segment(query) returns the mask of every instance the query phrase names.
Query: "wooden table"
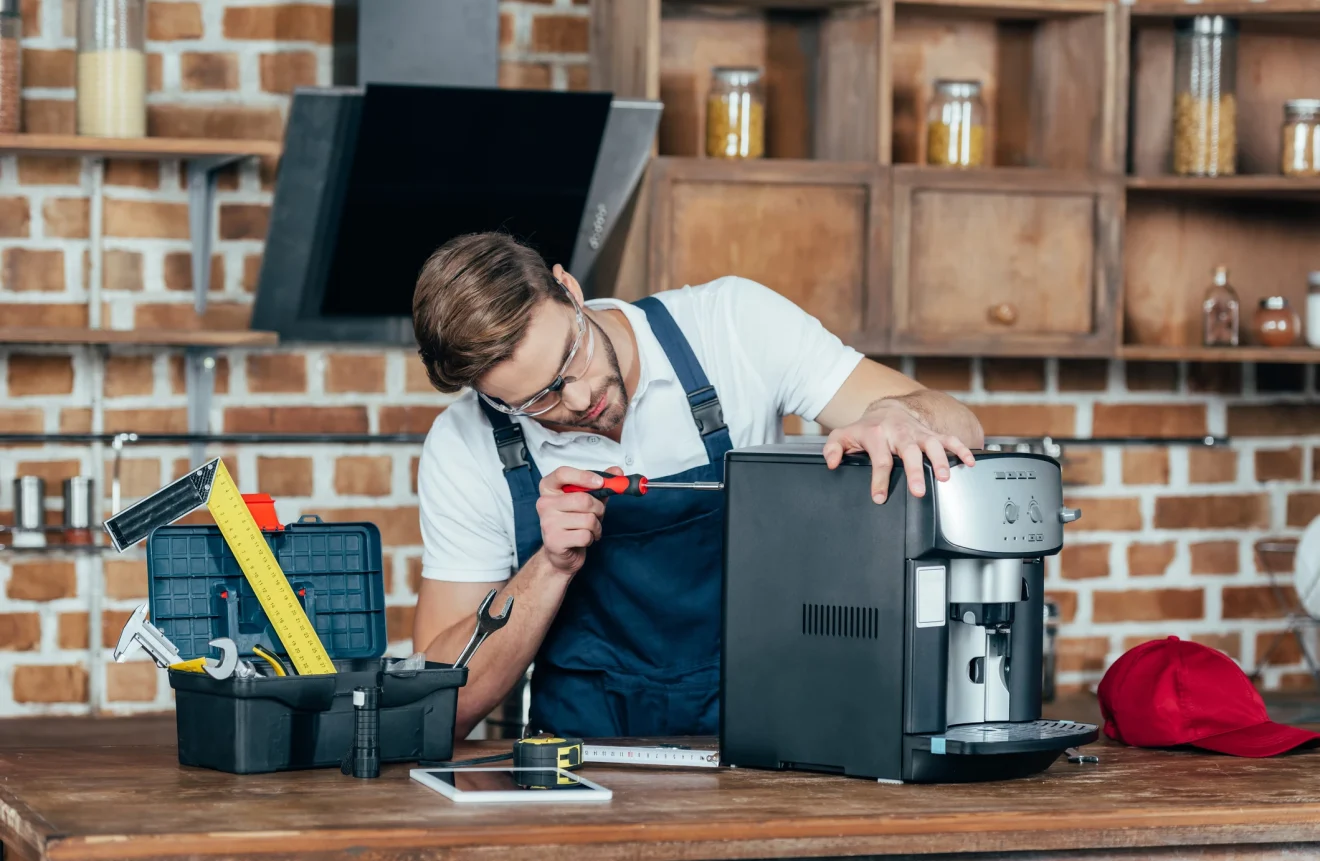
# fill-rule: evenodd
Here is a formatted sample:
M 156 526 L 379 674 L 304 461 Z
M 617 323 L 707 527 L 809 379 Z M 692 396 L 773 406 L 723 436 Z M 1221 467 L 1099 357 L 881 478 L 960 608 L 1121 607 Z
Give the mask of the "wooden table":
M 1017 781 L 956 786 L 896 786 L 839 777 L 746 770 L 662 770 L 593 765 L 582 772 L 614 789 L 614 801 L 602 806 L 460 808 L 408 779 L 406 764 L 386 766 L 380 779 L 362 782 L 328 770 L 244 777 L 178 766 L 173 740 L 173 717 L 168 715 L 126 719 L 53 719 L 0 721 L 0 835 L 11 853 L 5 859 L 219 858 L 473 859 L 642 859 L 793 858 L 867 855 L 978 858 L 1055 858 L 1060 852 L 1089 859 L 1176 858 L 1184 859 L 1299 858 L 1320 854 L 1320 751 L 1258 761 L 1198 753 L 1136 750 L 1101 742 L 1087 749 L 1102 758 L 1098 766 L 1058 762 L 1042 775 Z M 1048 712 L 1079 720 L 1095 719 L 1094 700 L 1072 700 Z M 496 748 L 496 742 L 461 745 L 459 756 Z

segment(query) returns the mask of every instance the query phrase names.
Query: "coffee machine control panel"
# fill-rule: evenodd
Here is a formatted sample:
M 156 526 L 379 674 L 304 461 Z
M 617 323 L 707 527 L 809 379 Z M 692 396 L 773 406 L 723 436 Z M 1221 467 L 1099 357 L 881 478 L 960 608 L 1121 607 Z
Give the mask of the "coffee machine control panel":
M 994 553 L 1011 553 L 1024 556 L 1055 551 L 1063 542 L 1063 524 L 1077 518 L 1077 512 L 1063 508 L 1061 471 L 1056 462 L 1025 457 L 1016 454 L 978 453 L 976 466 L 951 465 L 949 481 L 936 482 L 934 497 L 940 531 L 946 541 L 971 551 Z

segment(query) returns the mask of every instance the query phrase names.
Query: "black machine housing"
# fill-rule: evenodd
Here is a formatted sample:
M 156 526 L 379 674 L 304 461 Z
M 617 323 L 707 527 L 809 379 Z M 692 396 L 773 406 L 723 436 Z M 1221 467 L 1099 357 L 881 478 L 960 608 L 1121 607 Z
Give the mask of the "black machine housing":
M 1044 560 L 1062 547 L 1061 484 L 1058 461 L 1043 455 L 977 451 L 975 494 L 963 492 L 956 524 L 941 521 L 940 488 L 926 460 L 924 497 L 912 497 L 902 463 L 895 461 L 885 504 L 870 500 L 871 464 L 866 456 L 848 456 L 835 471 L 825 465 L 820 442 L 765 445 L 730 452 L 726 459 L 726 513 L 721 682 L 721 760 L 726 765 L 825 772 L 902 782 L 956 782 L 1021 777 L 1047 768 L 1065 749 L 1096 740 L 1095 725 L 1041 720 Z M 1001 670 L 1012 701 L 1007 721 L 949 725 L 947 700 L 952 672 L 948 667 L 950 631 L 959 619 L 1003 627 L 1010 656 Z M 959 558 L 1021 560 L 1021 591 L 1012 603 L 954 604 L 948 579 L 934 570 Z M 974 550 L 952 542 L 971 524 L 980 530 Z M 938 594 L 929 590 L 931 576 L 940 582 Z

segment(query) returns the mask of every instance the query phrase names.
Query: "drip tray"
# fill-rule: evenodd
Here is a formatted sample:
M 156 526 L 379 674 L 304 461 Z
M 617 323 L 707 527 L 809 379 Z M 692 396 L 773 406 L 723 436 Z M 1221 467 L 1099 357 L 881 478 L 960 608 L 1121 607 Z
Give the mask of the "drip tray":
M 1099 733 L 1096 725 L 1060 720 L 1054 721 L 1041 720 L 1026 722 L 1001 722 L 955 726 L 940 734 L 911 736 L 915 749 L 953 755 L 988 755 L 1060 750 L 1097 741 Z

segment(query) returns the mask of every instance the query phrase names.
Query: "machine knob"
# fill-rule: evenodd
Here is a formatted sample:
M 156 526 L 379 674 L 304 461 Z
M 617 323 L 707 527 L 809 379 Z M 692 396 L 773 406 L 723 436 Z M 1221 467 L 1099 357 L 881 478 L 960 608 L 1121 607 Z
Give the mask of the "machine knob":
M 1034 500 L 1029 505 L 1028 512 L 1030 519 L 1033 523 L 1039 523 L 1041 520 L 1042 514 L 1039 507 Z
M 1010 501 L 1005 506 L 1004 513 L 1006 521 L 1011 524 L 1017 521 L 1019 514 L 1019 510 L 1018 505 Z
M 1068 523 L 1073 522 L 1079 519 L 1081 515 L 1080 509 L 1061 508 L 1059 512 L 1059 519 L 1061 523 Z

